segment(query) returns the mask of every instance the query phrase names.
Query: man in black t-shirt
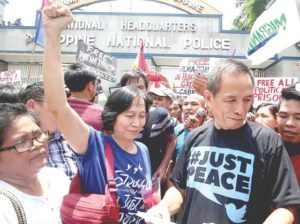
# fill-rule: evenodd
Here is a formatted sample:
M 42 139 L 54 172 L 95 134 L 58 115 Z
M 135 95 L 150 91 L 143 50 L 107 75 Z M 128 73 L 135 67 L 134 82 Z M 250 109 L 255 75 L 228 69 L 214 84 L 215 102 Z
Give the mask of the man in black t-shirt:
M 204 95 L 215 120 L 192 131 L 178 160 L 171 178 L 175 186 L 168 190 L 160 203 L 148 211 L 148 215 L 154 215 L 166 220 L 181 209 L 183 213 L 182 224 L 227 224 L 240 223 L 259 224 L 278 223 L 282 224 L 293 223 L 296 206 L 300 204 L 300 194 L 295 175 L 287 153 L 277 133 L 271 130 L 246 121 L 246 116 L 252 104 L 254 92 L 254 79 L 248 67 L 239 61 L 230 59 L 221 61 L 210 71 Z

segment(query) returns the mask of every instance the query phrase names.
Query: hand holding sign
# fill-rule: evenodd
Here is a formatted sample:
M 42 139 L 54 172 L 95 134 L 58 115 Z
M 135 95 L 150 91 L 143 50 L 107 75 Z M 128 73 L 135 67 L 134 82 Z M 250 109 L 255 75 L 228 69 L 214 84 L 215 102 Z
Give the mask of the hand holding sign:
M 200 70 L 196 70 L 194 75 L 193 78 L 193 87 L 199 94 L 203 95 L 206 88 L 207 78 L 207 77 L 204 73 L 204 72 Z

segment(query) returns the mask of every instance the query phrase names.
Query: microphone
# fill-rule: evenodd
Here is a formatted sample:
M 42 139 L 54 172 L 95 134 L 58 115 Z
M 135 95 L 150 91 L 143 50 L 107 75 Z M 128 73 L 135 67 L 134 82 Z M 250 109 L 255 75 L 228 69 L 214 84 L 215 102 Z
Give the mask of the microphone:
M 201 108 L 198 109 L 195 115 L 197 119 L 201 118 L 201 117 L 206 115 L 206 110 L 205 109 L 201 107 Z
M 203 123 L 206 119 L 206 111 L 205 109 L 201 107 L 202 108 L 199 108 L 194 116 L 197 118 L 195 119 L 201 119 L 199 118 L 203 117 L 202 123 L 203 125 Z M 179 131 L 176 136 L 177 137 L 183 133 L 185 131 L 186 127 L 185 127 Z

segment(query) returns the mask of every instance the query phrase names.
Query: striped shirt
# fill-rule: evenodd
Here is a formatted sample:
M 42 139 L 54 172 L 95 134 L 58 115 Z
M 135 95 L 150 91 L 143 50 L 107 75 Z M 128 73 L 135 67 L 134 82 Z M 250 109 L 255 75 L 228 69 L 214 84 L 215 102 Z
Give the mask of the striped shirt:
M 57 168 L 61 170 L 71 179 L 77 174 L 77 164 L 75 155 L 71 148 L 67 142 L 63 137 L 59 131 L 58 131 L 54 133 L 53 137 L 49 139 L 48 144 L 49 153 L 48 158 L 48 162 L 47 166 Z

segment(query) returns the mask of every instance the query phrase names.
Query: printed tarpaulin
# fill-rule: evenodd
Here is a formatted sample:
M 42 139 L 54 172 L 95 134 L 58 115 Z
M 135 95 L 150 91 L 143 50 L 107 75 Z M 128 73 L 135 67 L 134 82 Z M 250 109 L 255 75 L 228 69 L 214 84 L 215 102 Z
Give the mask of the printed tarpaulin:
M 283 50 L 288 47 L 294 44 L 300 40 L 300 21 L 295 0 L 276 0 L 262 15 L 258 17 L 254 24 L 249 37 L 249 41 L 247 50 L 246 57 L 251 60 L 253 66 L 261 63 L 267 60 Z

